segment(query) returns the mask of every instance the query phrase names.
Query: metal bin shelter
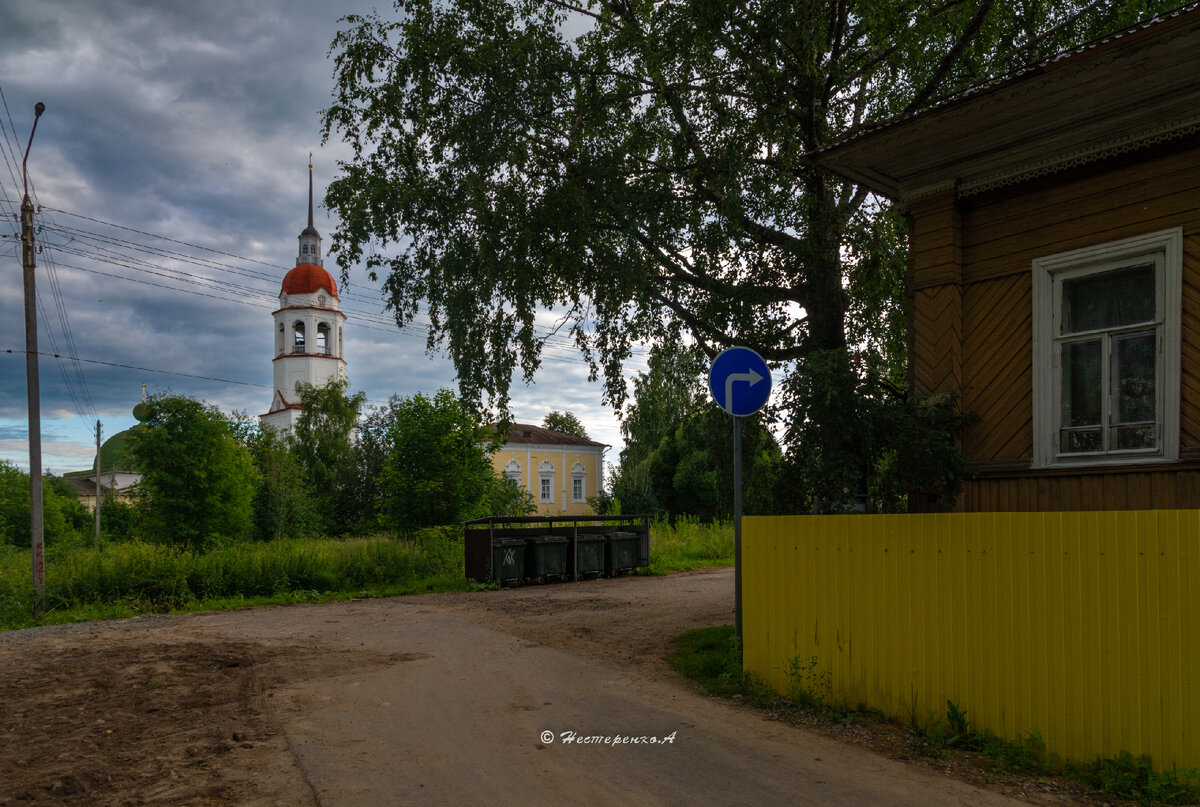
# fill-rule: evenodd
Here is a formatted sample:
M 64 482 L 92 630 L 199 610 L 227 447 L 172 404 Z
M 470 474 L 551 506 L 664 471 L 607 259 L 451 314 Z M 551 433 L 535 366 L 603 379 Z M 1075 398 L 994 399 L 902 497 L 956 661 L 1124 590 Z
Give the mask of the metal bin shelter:
M 638 550 L 638 537 L 636 533 L 624 531 L 609 533 L 606 548 L 605 566 L 606 572 L 609 576 L 615 576 L 628 571 L 632 571 L 637 568 Z
M 465 522 L 465 573 L 469 579 L 510 585 L 558 579 L 576 581 L 582 578 L 604 576 L 647 567 L 649 563 L 649 516 L 540 516 L 483 518 Z M 559 565 L 564 559 L 566 568 L 561 571 Z
M 551 579 L 566 581 L 568 576 L 567 547 L 570 541 L 566 536 L 546 535 L 539 535 L 526 538 L 525 562 L 526 560 L 525 577 L 527 581 L 546 582 Z
M 526 541 L 521 538 L 506 538 L 493 542 L 491 550 L 491 567 L 493 571 L 493 579 L 501 584 L 520 584 L 524 582 L 526 571 Z
M 607 537 L 601 534 L 585 533 L 578 536 L 576 540 L 576 550 L 574 554 L 575 568 L 575 579 L 596 578 L 604 576 L 606 572 L 606 557 Z

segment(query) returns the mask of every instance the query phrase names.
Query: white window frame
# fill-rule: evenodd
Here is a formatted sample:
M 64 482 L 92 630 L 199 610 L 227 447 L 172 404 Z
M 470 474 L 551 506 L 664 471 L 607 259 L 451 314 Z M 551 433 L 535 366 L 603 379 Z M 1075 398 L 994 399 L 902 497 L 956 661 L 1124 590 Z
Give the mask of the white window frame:
M 540 480 L 539 489 L 539 504 L 552 504 L 554 501 L 554 465 L 548 461 L 543 461 L 539 467 L 539 476 Z
M 514 481 L 519 487 L 521 483 L 521 467 L 515 458 L 509 460 L 505 466 L 504 471 L 504 476 L 508 479 Z
M 576 462 L 571 470 L 572 476 L 572 489 L 571 493 L 573 503 L 586 502 L 586 470 L 580 462 Z
M 1183 228 L 1176 228 L 1039 258 L 1032 261 L 1033 327 L 1033 407 L 1034 467 L 1043 468 L 1143 464 L 1176 461 L 1179 455 L 1180 361 Z M 1062 281 L 1147 263 L 1155 264 L 1157 349 L 1156 376 L 1158 441 L 1156 451 L 1111 450 L 1106 453 L 1070 454 L 1060 453 L 1059 422 L 1061 415 L 1060 323 L 1062 306 L 1061 299 Z

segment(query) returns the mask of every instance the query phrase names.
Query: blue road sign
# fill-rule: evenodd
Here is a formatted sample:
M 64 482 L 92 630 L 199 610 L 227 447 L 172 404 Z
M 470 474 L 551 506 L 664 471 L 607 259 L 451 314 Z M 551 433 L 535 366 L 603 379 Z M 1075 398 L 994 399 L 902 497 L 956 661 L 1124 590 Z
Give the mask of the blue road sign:
M 714 359 L 710 372 L 710 389 L 715 400 L 722 409 L 733 416 L 742 417 L 750 415 L 762 408 L 769 396 L 771 388 L 771 375 L 766 363 L 754 350 L 744 347 L 733 347 L 724 351 Z

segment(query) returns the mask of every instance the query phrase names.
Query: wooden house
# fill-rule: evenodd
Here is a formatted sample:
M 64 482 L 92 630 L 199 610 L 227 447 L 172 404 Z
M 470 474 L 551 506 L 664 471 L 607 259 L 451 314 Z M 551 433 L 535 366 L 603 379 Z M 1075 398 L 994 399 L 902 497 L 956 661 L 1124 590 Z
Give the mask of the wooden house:
M 977 417 L 961 444 L 979 477 L 967 483 L 956 507 L 965 511 L 1018 511 L 1200 508 L 1200 10 L 1195 5 L 861 134 L 813 156 L 818 163 L 902 205 L 909 218 L 910 391 L 916 396 L 958 395 L 963 410 Z M 912 511 L 933 509 L 930 497 L 913 496 Z

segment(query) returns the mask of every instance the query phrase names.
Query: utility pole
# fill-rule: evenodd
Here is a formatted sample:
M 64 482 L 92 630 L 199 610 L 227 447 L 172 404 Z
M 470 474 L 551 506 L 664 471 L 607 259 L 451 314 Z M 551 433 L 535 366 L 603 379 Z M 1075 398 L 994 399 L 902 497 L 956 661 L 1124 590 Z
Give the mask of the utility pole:
M 33 206 L 28 193 L 27 159 L 38 120 L 46 107 L 40 100 L 35 106 L 35 118 L 22 162 L 24 196 L 21 208 L 22 242 L 22 264 L 23 268 L 28 412 L 28 431 L 30 466 L 30 506 L 33 586 L 33 613 L 36 618 L 44 609 L 45 587 L 45 568 L 40 424 L 40 393 L 39 384 L 35 276 L 35 251 L 33 227 Z
M 99 418 L 96 423 L 96 462 L 95 497 L 94 518 L 95 522 L 94 547 L 96 551 L 100 551 L 101 507 L 101 423 Z

